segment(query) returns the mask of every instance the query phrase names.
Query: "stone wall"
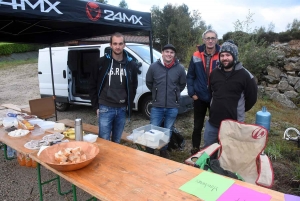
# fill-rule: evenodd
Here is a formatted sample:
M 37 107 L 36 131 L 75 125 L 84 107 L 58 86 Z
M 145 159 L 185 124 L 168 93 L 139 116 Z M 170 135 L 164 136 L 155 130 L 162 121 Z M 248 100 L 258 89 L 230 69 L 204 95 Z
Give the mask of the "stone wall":
M 263 81 L 260 82 L 259 89 L 259 97 L 267 96 L 267 97 L 279 102 L 283 105 L 292 108 L 296 108 L 300 106 L 300 40 L 294 40 L 287 43 L 280 44 L 278 43 L 272 44 L 271 47 L 277 55 L 277 61 L 273 64 L 267 67 L 263 77 Z

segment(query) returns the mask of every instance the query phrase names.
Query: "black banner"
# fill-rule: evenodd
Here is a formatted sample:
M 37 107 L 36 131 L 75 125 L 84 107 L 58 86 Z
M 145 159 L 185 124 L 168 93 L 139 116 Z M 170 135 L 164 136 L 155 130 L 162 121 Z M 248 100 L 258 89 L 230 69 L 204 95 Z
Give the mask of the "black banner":
M 99 3 L 93 1 L 75 0 L 0 0 L 0 41 L 32 43 L 52 43 L 70 40 L 90 37 L 110 34 L 116 32 L 151 31 L 151 13 L 140 12 Z

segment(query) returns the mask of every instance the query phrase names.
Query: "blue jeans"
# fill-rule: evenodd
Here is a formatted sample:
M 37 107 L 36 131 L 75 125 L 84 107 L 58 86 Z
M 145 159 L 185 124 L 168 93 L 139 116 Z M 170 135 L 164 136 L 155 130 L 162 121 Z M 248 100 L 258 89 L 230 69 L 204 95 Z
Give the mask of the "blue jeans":
M 99 125 L 99 132 L 98 136 L 101 138 L 108 140 L 112 140 L 113 142 L 120 143 L 121 138 L 124 128 L 126 120 L 126 107 L 111 107 L 99 104 L 99 117 L 98 121 Z
M 204 148 L 205 148 L 215 143 L 218 143 L 218 134 L 219 128 L 216 127 L 210 124 L 208 120 L 207 120 L 205 125 L 204 138 Z
M 156 107 L 152 107 L 151 110 L 150 120 L 150 124 L 154 125 L 155 126 L 161 126 L 162 121 L 164 121 L 164 128 L 166 128 L 170 129 L 170 137 L 171 139 L 172 132 L 172 128 L 175 122 L 178 112 L 178 108 L 166 108 Z M 169 145 L 167 145 L 160 149 L 162 150 L 166 150 L 168 146 Z

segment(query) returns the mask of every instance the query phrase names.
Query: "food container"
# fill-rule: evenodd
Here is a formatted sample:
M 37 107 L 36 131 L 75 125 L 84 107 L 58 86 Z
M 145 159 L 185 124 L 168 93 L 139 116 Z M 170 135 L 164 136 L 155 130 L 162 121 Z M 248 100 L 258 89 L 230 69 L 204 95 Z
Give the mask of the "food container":
M 163 145 L 168 143 L 170 139 L 170 129 L 160 127 L 149 124 L 144 126 L 143 126 L 133 130 L 133 134 L 132 132 L 134 142 L 139 144 L 144 145 L 151 148 L 156 148 Z
M 36 136 L 37 136 L 41 135 L 45 133 L 45 130 L 41 128 L 35 127 L 34 130 L 31 131 L 31 135 Z
M 98 137 L 97 135 L 93 134 L 87 134 L 83 136 L 83 141 L 89 142 L 93 143 L 96 142 L 96 141 Z
M 18 127 L 18 122 L 17 118 L 11 117 L 4 117 L 2 122 L 4 127 L 11 127 L 13 126 Z
M 55 127 L 54 126 L 55 122 L 51 121 L 41 121 L 43 122 L 38 122 L 37 125 L 41 128 L 45 130 L 47 129 L 51 129 Z
M 152 129 L 146 132 L 145 133 L 145 139 L 153 142 L 155 141 L 159 141 L 164 136 L 164 132 L 154 129 Z
M 45 121 L 41 119 L 31 119 L 33 120 L 28 120 L 29 123 L 33 125 L 43 122 Z

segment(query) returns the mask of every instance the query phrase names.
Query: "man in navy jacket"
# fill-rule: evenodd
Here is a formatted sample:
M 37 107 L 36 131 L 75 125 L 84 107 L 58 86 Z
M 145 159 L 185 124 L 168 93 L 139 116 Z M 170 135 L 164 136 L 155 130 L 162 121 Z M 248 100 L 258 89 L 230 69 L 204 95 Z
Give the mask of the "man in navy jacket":
M 216 68 L 218 61 L 218 57 L 220 46 L 217 44 L 218 38 L 217 32 L 211 29 L 209 29 L 203 33 L 202 38 L 204 44 L 198 47 L 198 49 L 193 55 L 191 59 L 187 75 L 187 87 L 189 96 L 193 98 L 194 102 L 194 127 L 192 137 L 192 145 L 191 154 L 194 154 L 198 152 L 200 147 L 201 141 L 201 134 L 207 110 L 210 108 L 210 103 L 211 97 L 208 88 L 209 76 L 212 70 Z

